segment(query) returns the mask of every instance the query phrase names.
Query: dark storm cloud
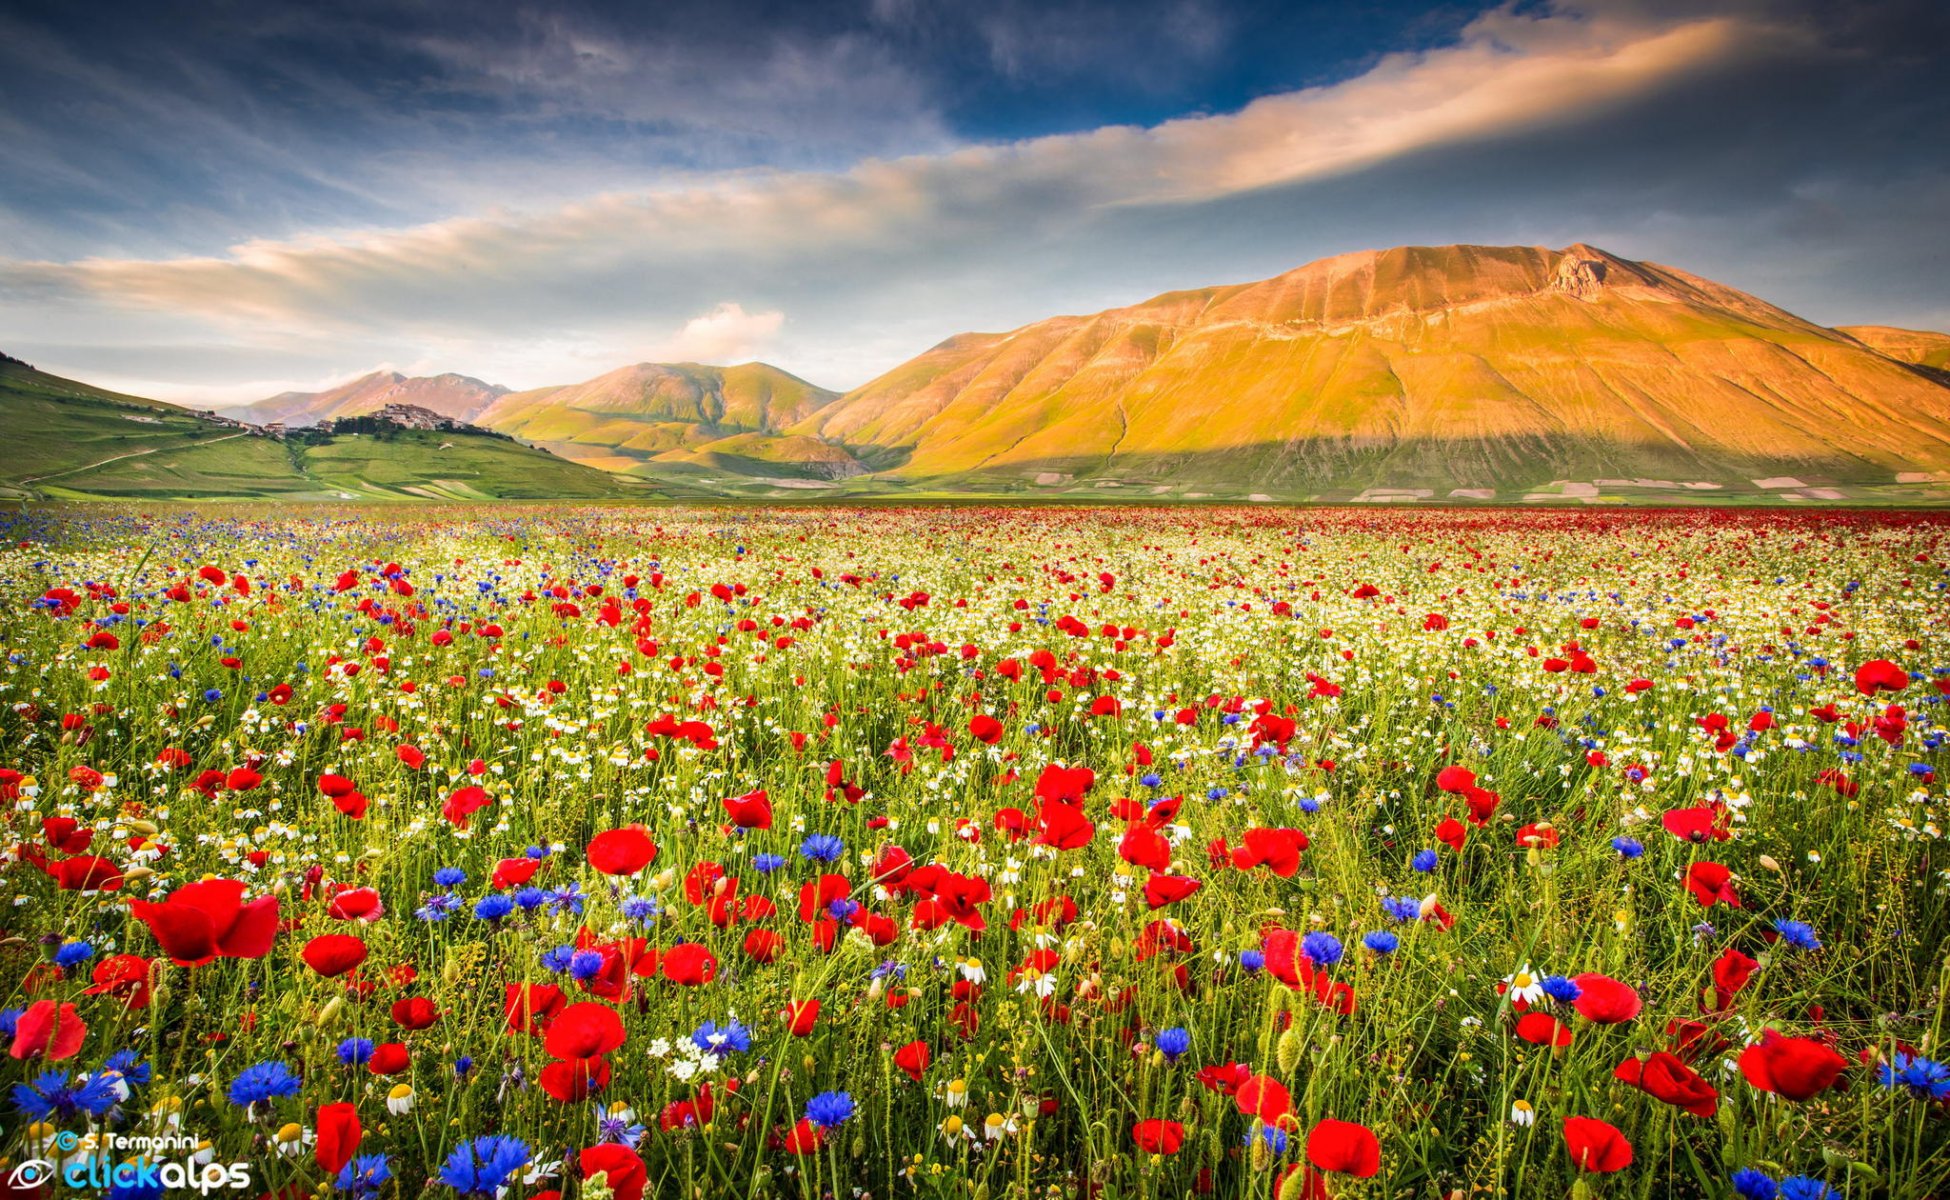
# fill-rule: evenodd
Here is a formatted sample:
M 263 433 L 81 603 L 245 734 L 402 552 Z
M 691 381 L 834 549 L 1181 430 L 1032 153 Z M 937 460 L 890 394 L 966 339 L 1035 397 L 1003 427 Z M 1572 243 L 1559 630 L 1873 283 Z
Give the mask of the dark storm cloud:
M 46 250 L 0 261 L 0 321 L 14 346 L 71 369 L 227 399 L 370 368 L 458 369 L 517 385 L 560 382 L 646 356 L 767 357 L 828 384 L 849 385 L 961 328 L 1005 328 L 1058 311 L 1086 311 L 1171 288 L 1261 277 L 1328 253 L 1409 242 L 1592 242 L 1740 285 L 1817 320 L 1950 325 L 1944 274 L 1950 167 L 1938 137 L 1950 107 L 1927 50 L 1947 33 L 1935 5 L 1857 7 L 1627 3 L 1384 16 L 1401 49 L 1341 54 L 1344 66 L 1237 49 L 1268 29 L 1266 11 L 1176 3 L 1137 11 L 1170 39 L 1064 17 L 1040 41 L 1006 29 L 1035 11 L 879 0 L 838 24 L 748 14 L 768 35 L 741 39 L 680 12 L 661 41 L 595 11 L 525 19 L 520 37 L 457 38 L 427 9 L 399 26 L 390 64 L 348 103 L 385 136 L 364 157 L 320 134 L 364 169 L 308 183 L 305 154 L 218 221 L 179 200 L 186 230 L 253 218 L 255 239 L 178 258 L 104 239 L 89 262 Z M 187 154 L 186 178 L 233 155 L 276 164 L 297 144 L 268 136 L 275 109 L 344 72 L 344 53 L 317 50 L 310 65 L 279 67 L 280 85 L 217 125 L 204 158 Z M 1088 122 L 1015 141 L 995 131 L 1032 129 L 1008 96 L 1060 92 Z M 1208 79 L 1232 71 L 1279 83 L 1249 104 Z M 864 92 L 795 108 L 793 98 L 858 76 Z M 760 77 L 726 82 L 698 63 L 770 63 Z M 1114 63 L 1159 63 L 1139 83 L 1104 85 Z M 144 230 L 169 218 L 131 201 L 117 228 Z M 1168 121 L 1117 117 L 1158 103 L 1195 114 Z M 929 99 L 907 109 L 857 99 L 876 90 Z M 409 98 L 387 107 L 377 77 Z M 687 46 L 690 68 L 671 64 L 670 45 Z M 1185 89 L 1234 104 L 1187 103 Z M 9 222 L 33 225 L 9 196 Z M 237 351 L 196 365 L 208 346 Z

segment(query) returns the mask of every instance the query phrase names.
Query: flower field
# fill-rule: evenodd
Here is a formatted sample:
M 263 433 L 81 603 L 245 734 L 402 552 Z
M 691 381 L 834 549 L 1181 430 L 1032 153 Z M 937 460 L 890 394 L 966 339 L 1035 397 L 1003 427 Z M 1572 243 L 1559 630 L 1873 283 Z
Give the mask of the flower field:
M 31 1160 L 54 1173 L 15 1191 L 161 1196 L 116 1136 L 173 1135 L 207 1194 L 301 1196 L 720 1197 L 1640 1196 L 1929 1197 L 1950 1191 L 1945 699 L 1950 692 L 1950 517 L 1892 513 L 933 508 L 748 510 L 544 506 L 490 510 L 34 510 L 10 515 L 0 556 L 0 1047 L 0 1176 Z

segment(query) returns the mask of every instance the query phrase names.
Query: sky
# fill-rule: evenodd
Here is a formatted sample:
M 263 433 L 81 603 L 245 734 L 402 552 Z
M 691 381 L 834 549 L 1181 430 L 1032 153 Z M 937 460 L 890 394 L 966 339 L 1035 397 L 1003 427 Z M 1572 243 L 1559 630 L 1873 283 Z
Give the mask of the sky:
M 1185 0 L 856 0 L 848 3 L 374 0 L 145 0 L 141 4 L 0 1 L 0 349 L 61 375 L 181 403 L 212 407 L 335 384 L 381 367 L 418 375 L 454 371 L 515 388 L 575 382 L 634 361 L 770 362 L 832 389 L 856 386 L 950 336 L 1131 303 L 1166 290 L 1260 279 L 1334 253 L 1407 244 L 1592 244 L 1736 285 L 1815 321 L 1950 329 L 1950 5 L 1936 0 L 1549 0 L 1511 4 Z

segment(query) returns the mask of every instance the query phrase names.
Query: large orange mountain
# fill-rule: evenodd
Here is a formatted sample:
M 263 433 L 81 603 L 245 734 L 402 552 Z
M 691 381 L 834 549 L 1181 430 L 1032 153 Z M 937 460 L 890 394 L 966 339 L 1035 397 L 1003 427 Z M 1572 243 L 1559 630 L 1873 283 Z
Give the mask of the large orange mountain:
M 1350 497 L 1572 495 L 1763 492 L 1793 498 L 1836 499 L 1950 470 L 1950 388 L 1861 341 L 1704 278 L 1579 244 L 1568 247 L 1408 247 L 1335 256 L 1256 283 L 1171 292 L 1123 309 L 1044 320 L 1009 332 L 958 335 L 822 408 L 786 432 L 839 445 L 878 473 L 942 488 L 1124 487 L 1165 494 Z

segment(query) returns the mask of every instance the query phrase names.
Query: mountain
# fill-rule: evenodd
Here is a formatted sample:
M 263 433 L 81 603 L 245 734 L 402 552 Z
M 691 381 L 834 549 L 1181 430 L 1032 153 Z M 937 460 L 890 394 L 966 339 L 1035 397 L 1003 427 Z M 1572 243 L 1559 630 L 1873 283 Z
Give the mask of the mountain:
M 1838 331 L 1846 334 L 1890 358 L 1909 364 L 1927 377 L 1950 386 L 1950 334 L 1885 326 L 1863 325 L 1838 327 Z
M 802 477 L 835 478 L 860 470 L 845 450 L 815 438 L 779 437 L 785 427 L 812 416 L 839 395 L 762 362 L 720 368 L 692 363 L 638 363 L 581 383 L 503 395 L 475 418 L 478 423 L 584 464 L 618 472 L 655 475 L 671 467 L 693 466 L 756 473 L 776 471 Z
M 428 377 L 409 377 L 393 371 L 376 371 L 324 392 L 285 392 L 250 404 L 222 410 L 221 415 L 255 424 L 281 423 L 290 426 L 310 426 L 322 421 L 367 414 L 392 403 L 422 408 L 459 421 L 473 421 L 481 412 L 509 390 L 471 377 L 451 373 Z
M 1173 292 L 1095 315 L 1054 317 L 1005 333 L 960 334 L 838 399 L 785 432 L 841 446 L 884 479 L 946 491 L 1027 492 L 1128 488 L 1162 496 L 1349 499 L 1738 496 L 1813 499 L 1876 498 L 1950 468 L 1950 389 L 1852 336 L 1813 324 L 1738 290 L 1683 272 L 1579 244 L 1568 247 L 1406 247 L 1331 257 L 1260 282 Z
M 601 499 L 652 494 L 644 485 L 570 463 L 488 431 L 446 424 L 447 419 L 425 409 L 408 407 L 336 420 L 324 428 L 301 429 L 282 439 L 238 421 L 98 388 L 37 370 L 0 354 L 0 425 L 6 432 L 9 454 L 0 457 L 0 497 L 63 499 L 495 500 L 568 498 Z

